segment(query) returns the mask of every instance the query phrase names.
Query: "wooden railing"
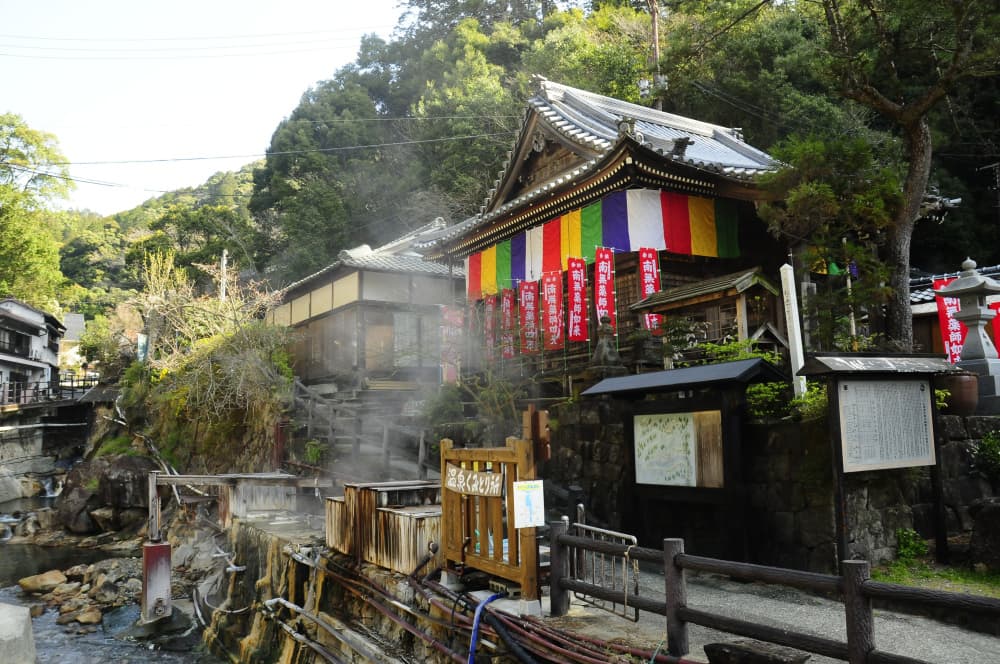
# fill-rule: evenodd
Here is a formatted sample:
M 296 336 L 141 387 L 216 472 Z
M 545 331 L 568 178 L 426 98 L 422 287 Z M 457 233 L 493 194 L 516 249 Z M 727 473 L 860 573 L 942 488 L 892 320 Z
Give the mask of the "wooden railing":
M 535 527 L 514 529 L 514 482 L 535 479 L 535 466 L 531 441 L 509 438 L 505 447 L 456 449 L 450 439 L 441 440 L 442 532 L 444 557 L 449 565 L 458 565 L 482 571 L 516 585 L 524 599 L 533 600 L 539 598 L 538 575 L 538 549 Z
M 921 589 L 870 580 L 869 562 L 860 560 L 842 561 L 843 576 L 830 575 L 701 557 L 684 553 L 682 539 L 663 539 L 663 550 L 629 546 L 568 535 L 568 519 L 550 524 L 550 574 L 552 615 L 565 615 L 568 610 L 571 592 L 579 592 L 610 601 L 630 604 L 638 609 L 666 616 L 668 652 L 674 657 L 688 654 L 688 623 L 789 647 L 855 664 L 932 664 L 924 661 L 880 651 L 875 648 L 872 600 L 879 599 L 928 607 L 941 607 L 973 613 L 1000 616 L 1000 599 Z M 847 641 L 843 642 L 716 614 L 687 606 L 687 594 L 684 569 L 727 575 L 736 579 L 777 584 L 839 597 L 845 606 Z M 665 588 L 662 600 L 646 596 L 626 596 L 620 591 L 613 591 L 572 578 L 568 574 L 570 558 L 580 551 L 594 551 L 663 565 Z

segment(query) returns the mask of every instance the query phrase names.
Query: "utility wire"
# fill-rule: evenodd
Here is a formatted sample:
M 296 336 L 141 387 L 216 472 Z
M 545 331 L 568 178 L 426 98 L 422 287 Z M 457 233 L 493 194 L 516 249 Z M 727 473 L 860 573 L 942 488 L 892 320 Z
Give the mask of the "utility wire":
M 354 33 L 360 30 L 371 30 L 386 29 L 387 26 L 382 25 L 342 29 L 344 30 L 323 30 L 296 32 L 247 34 L 238 35 L 193 36 L 177 37 L 133 37 L 129 38 L 99 37 L 86 38 L 74 37 L 55 37 L 28 35 L 0 34 L 0 39 L 14 39 L 48 41 L 95 42 L 103 43 L 116 42 L 182 41 L 199 41 L 219 39 L 239 39 L 281 37 L 290 37 L 307 35 Z
M 254 159 L 263 157 L 296 155 L 316 153 L 328 153 L 377 148 L 436 143 L 461 140 L 468 140 L 509 136 L 518 132 L 513 130 L 487 134 L 458 136 L 371 144 L 281 151 L 274 151 L 263 153 L 165 158 L 149 159 L 60 162 L 51 162 L 53 166 L 116 165 L 152 163 L 162 163 L 238 159 Z

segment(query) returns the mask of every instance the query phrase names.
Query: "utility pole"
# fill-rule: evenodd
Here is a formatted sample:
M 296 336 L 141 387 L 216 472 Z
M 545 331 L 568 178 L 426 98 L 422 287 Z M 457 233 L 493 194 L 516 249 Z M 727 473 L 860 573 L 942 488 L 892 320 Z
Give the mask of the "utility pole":
M 652 26 L 652 49 L 653 67 L 655 72 L 653 85 L 654 103 L 655 110 L 662 110 L 662 100 L 659 94 L 659 86 L 661 81 L 660 66 L 659 23 L 658 16 L 658 0 L 647 0 L 647 4 L 650 10 Z

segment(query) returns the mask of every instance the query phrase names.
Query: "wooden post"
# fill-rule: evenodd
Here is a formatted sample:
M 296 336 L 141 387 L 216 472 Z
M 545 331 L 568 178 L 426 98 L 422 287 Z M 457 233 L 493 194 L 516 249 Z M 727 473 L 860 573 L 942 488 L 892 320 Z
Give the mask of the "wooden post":
M 686 606 L 686 572 L 674 562 L 676 555 L 684 552 L 684 539 L 672 538 L 663 539 L 664 557 L 665 595 L 668 652 L 671 656 L 680 657 L 688 654 L 689 648 L 688 630 L 686 622 L 680 619 L 678 615 L 678 609 Z
M 563 616 L 568 613 L 570 602 L 570 594 L 560 583 L 568 574 L 569 551 L 567 546 L 558 541 L 559 537 L 567 533 L 569 525 L 568 518 L 564 516 L 560 521 L 550 523 L 550 610 L 552 616 Z
M 871 600 L 863 594 L 862 584 L 870 578 L 870 568 L 867 560 L 843 560 L 841 565 L 844 582 L 844 599 L 846 619 L 846 628 L 849 664 L 866 664 L 870 653 L 875 649 L 873 616 Z
M 360 450 L 363 424 L 360 411 L 360 409 L 355 415 L 354 430 L 355 428 L 352 444 L 352 461 L 355 465 L 360 461 Z
M 425 430 L 421 430 L 418 446 L 418 457 L 417 461 L 418 469 L 418 479 L 427 479 L 426 457 L 427 455 L 426 432 Z
M 390 434 L 388 422 L 383 423 L 382 448 L 382 462 L 384 472 L 389 472 L 390 462 L 390 453 L 389 442 Z
M 148 512 L 149 516 L 148 531 L 148 539 L 152 542 L 160 542 L 160 503 L 157 490 L 157 481 L 158 471 L 151 471 L 148 476 Z
M 539 599 L 538 576 L 538 546 L 535 527 L 522 528 L 517 531 L 519 558 L 522 575 L 522 594 L 525 599 L 534 600 Z M 519 440 L 508 438 L 507 446 L 515 449 L 517 481 L 537 478 L 533 452 L 533 443 L 529 440 Z M 513 495 L 509 495 L 508 500 L 508 524 L 513 525 L 514 515 Z

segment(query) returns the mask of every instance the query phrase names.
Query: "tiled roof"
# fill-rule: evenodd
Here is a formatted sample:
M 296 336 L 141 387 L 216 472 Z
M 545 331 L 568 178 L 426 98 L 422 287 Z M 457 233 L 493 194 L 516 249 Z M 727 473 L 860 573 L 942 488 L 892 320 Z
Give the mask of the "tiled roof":
M 959 271 L 954 272 L 934 275 L 923 275 L 915 277 L 911 277 L 909 282 L 910 290 L 910 305 L 916 305 L 934 302 L 936 297 L 933 288 L 933 281 L 940 279 L 959 277 Z M 980 275 L 996 279 L 1000 279 L 1000 265 L 979 268 L 976 268 Z
M 655 306 L 679 301 L 683 301 L 700 296 L 724 291 L 735 288 L 738 292 L 742 292 L 754 284 L 760 284 L 776 295 L 778 290 L 761 276 L 759 267 L 750 270 L 695 282 L 653 293 L 638 303 L 631 305 L 630 309 L 637 310 L 646 309 Z
M 703 169 L 739 178 L 747 178 L 775 168 L 775 162 L 770 156 L 744 142 L 738 130 L 691 119 L 540 79 L 540 90 L 528 103 L 549 126 L 570 140 L 603 153 L 616 143 L 621 133 L 623 122 L 634 119 L 634 128 L 630 128 L 639 141 L 668 158 Z M 679 143 L 687 143 L 683 150 L 678 149 Z

